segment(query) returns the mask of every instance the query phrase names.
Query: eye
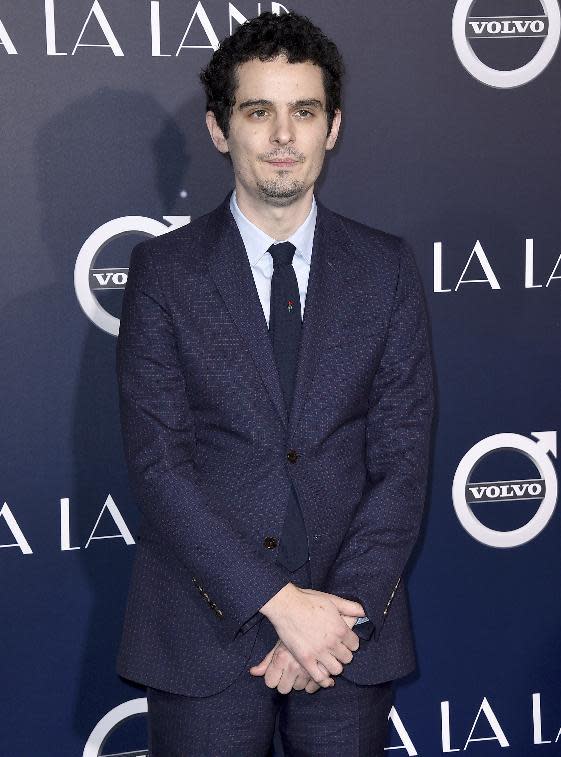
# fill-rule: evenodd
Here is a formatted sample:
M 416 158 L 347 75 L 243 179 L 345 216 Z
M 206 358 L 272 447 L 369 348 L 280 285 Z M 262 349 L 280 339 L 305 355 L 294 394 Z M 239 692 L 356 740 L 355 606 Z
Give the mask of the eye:
M 252 117 L 256 116 L 254 117 L 260 118 L 266 115 L 267 111 L 264 109 L 258 109 L 256 110 L 251 112 L 250 115 Z
M 297 111 L 297 115 L 301 118 L 305 119 L 314 115 L 311 111 L 305 109 L 301 109 Z

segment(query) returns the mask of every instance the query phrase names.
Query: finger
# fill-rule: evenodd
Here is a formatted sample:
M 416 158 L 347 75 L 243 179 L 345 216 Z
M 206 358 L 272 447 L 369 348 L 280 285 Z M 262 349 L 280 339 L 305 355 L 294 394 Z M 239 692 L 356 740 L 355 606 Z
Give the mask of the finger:
M 341 641 L 347 648 L 353 652 L 357 651 L 360 645 L 360 639 L 358 635 L 350 628 L 348 628 L 347 631 Z
M 341 642 L 337 642 L 330 651 L 332 652 L 335 658 L 345 665 L 351 662 L 354 656 L 352 651 L 349 650 L 347 646 Z
M 350 616 L 343 614 L 340 615 L 350 628 L 351 628 L 357 623 L 358 619 L 356 616 Z
M 249 672 L 253 675 L 259 676 L 264 674 L 271 660 L 276 648 L 276 644 L 270 651 L 263 659 L 259 664 L 249 667 Z
M 330 676 L 329 672 L 326 666 L 318 659 L 311 674 L 312 679 L 323 688 L 328 688 L 334 684 L 333 680 Z
M 292 690 L 295 680 L 302 669 L 300 665 L 289 650 L 283 645 L 277 649 L 273 658 L 275 667 L 282 671 L 276 687 L 280 694 L 287 694 Z
M 341 614 L 344 614 L 356 617 L 363 616 L 366 614 L 361 604 L 357 602 L 339 597 L 336 595 L 330 594 L 329 598 L 335 605 Z
M 333 676 L 338 675 L 342 672 L 343 666 L 341 663 L 330 650 L 318 659 L 318 667 L 322 667 L 326 669 L 327 673 Z
M 305 690 L 306 692 L 311 694 L 316 692 L 317 691 L 321 688 L 311 677 L 306 685 Z
M 266 671 L 264 679 L 266 685 L 270 688 L 277 688 L 278 685 L 282 677 L 284 670 L 284 666 L 278 655 L 277 656 L 276 649 Z
M 268 666 L 271 661 L 271 655 L 270 653 L 264 657 L 258 665 L 252 665 L 249 669 L 250 673 L 255 676 L 262 676 L 266 671 Z
M 312 682 L 316 687 L 317 685 L 312 680 L 310 676 L 305 672 L 303 668 L 301 668 L 301 672 L 297 675 L 292 686 L 293 689 L 298 690 L 303 690 L 307 686 L 308 682 Z
M 361 604 L 353 600 L 349 600 L 334 594 L 312 589 L 300 589 L 307 593 L 311 593 L 323 596 L 327 598 L 334 604 L 335 604 L 340 613 L 350 615 L 356 617 L 364 617 L 366 614 Z
M 296 658 L 299 663 L 300 663 L 307 674 L 317 683 L 322 687 L 326 688 L 333 685 L 333 679 L 330 678 L 327 670 L 323 667 L 318 666 L 318 659 L 312 659 L 308 657 L 302 659 Z
M 297 671 L 293 670 L 289 667 L 285 667 L 280 680 L 276 687 L 280 694 L 288 694 L 292 689 L 294 684 L 297 677 Z
M 265 683 L 269 688 L 274 689 L 278 686 L 280 680 L 287 662 L 286 652 L 287 650 L 283 647 L 279 647 L 279 642 L 273 647 L 271 660 L 265 672 Z

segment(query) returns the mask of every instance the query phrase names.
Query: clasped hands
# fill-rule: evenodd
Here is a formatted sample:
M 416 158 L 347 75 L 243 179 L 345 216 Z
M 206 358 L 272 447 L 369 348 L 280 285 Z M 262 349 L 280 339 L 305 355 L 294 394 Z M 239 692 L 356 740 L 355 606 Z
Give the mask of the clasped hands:
M 270 688 L 277 688 L 280 693 L 289 693 L 292 688 L 310 693 L 335 685 L 332 676 L 340 674 L 344 664 L 348 664 L 353 658 L 353 652 L 359 648 L 359 636 L 351 630 L 358 617 L 365 617 L 365 612 L 360 603 L 325 592 L 311 589 L 303 589 L 289 582 L 259 610 L 271 621 L 280 638 L 259 664 L 252 666 L 248 671 L 255 676 L 265 675 L 265 684 Z

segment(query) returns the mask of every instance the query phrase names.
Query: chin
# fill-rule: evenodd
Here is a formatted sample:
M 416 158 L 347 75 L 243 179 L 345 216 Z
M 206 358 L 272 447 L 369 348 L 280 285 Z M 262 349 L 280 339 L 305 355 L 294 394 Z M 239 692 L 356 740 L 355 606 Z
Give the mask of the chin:
M 289 186 L 278 181 L 274 180 L 272 181 L 265 181 L 257 184 L 257 189 L 261 198 L 269 204 L 280 206 L 285 206 L 293 203 L 303 196 L 309 187 L 302 182 L 292 182 Z

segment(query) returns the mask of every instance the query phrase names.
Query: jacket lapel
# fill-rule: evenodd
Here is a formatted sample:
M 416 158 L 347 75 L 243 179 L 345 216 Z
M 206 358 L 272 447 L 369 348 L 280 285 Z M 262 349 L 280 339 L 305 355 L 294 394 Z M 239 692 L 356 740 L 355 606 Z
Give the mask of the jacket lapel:
M 289 438 L 293 437 L 303 407 L 309 392 L 318 359 L 322 351 L 324 338 L 329 332 L 332 314 L 337 312 L 338 298 L 345 277 L 342 261 L 350 263 L 352 259 L 345 255 L 347 240 L 336 220 L 335 215 L 318 201 L 316 227 L 314 235 L 313 249 L 306 296 L 296 379 L 292 407 L 289 420 Z
M 209 272 L 213 279 L 260 375 L 271 400 L 279 415 L 284 426 L 288 425 L 287 413 L 274 357 L 266 319 L 259 298 L 243 242 L 236 223 L 229 209 L 230 193 L 221 205 L 209 216 L 209 227 L 215 238 L 210 240 L 208 263 Z
M 285 405 L 266 320 L 263 312 L 241 235 L 229 208 L 230 194 L 209 217 L 210 238 L 208 264 L 209 271 L 244 342 L 274 406 L 290 438 L 293 434 L 309 390 L 324 335 L 328 333 L 331 312 L 335 312 L 338 292 L 341 286 L 341 270 L 337 263 L 346 241 L 332 213 L 319 202 L 305 305 L 292 409 L 289 418 Z

